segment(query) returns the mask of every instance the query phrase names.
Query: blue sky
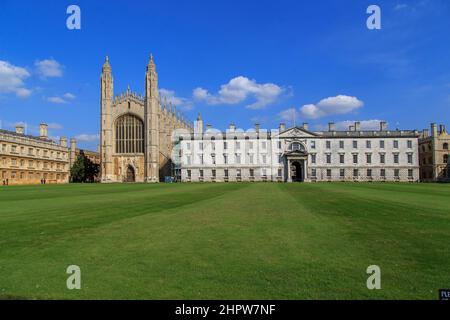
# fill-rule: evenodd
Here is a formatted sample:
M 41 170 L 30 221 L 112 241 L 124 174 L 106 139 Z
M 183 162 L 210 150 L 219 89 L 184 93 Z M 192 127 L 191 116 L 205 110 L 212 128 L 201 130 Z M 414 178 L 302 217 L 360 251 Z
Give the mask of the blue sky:
M 384 1 L 344 0 L 288 1 L 245 0 L 187 1 L 21 1 L 1 0 L 0 5 L 0 118 L 2 129 L 12 129 L 17 122 L 27 123 L 28 133 L 35 133 L 41 120 L 50 124 L 49 132 L 52 137 L 77 135 L 80 147 L 96 149 L 98 143 L 99 119 L 99 76 L 105 56 L 109 56 L 115 82 L 115 94 L 125 91 L 128 85 L 136 92 L 143 93 L 145 69 L 150 52 L 154 55 L 162 92 L 193 120 L 200 111 L 205 121 L 220 129 L 226 128 L 231 121 L 245 130 L 259 121 L 264 128 L 276 128 L 281 120 L 291 125 L 295 114 L 297 123 L 308 122 L 311 129 L 321 129 L 331 120 L 343 127 L 350 121 L 362 121 L 367 128 L 377 126 L 377 120 L 386 120 L 391 128 L 423 129 L 433 122 L 450 123 L 450 3 L 446 0 L 398 0 Z M 381 7 L 382 30 L 369 30 L 366 26 L 367 8 L 371 3 Z M 66 26 L 66 9 L 71 3 L 81 7 L 81 30 L 68 30 Z

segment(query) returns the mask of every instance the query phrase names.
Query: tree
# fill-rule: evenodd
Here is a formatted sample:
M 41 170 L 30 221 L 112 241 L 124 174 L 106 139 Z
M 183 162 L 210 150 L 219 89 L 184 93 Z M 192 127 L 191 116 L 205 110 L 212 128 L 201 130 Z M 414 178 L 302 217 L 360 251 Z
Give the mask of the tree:
M 87 182 L 91 183 L 95 181 L 95 177 L 99 174 L 99 165 L 94 163 L 88 158 L 87 158 L 82 150 L 80 152 L 70 171 L 71 178 L 71 182 L 76 183 L 80 183 Z

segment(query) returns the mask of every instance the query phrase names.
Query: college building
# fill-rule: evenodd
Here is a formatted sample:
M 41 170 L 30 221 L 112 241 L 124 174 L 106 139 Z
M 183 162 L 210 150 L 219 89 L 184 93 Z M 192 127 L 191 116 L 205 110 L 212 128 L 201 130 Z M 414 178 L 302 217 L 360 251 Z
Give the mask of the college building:
M 47 131 L 48 126 L 45 124 L 40 124 L 40 134 L 38 137 L 24 134 L 24 127 L 20 125 L 16 126 L 16 131 L 0 130 L 0 183 L 3 185 L 26 184 L 53 183 L 67 183 L 69 180 L 69 175 L 71 164 L 75 160 L 76 144 L 75 139 L 71 139 L 69 148 L 67 145 L 67 139 L 61 136 L 59 145 L 47 137 Z
M 43 184 L 57 184 L 68 183 L 70 178 L 70 169 L 78 156 L 82 153 L 90 160 L 94 163 L 100 164 L 100 157 L 98 152 L 77 149 L 76 144 L 76 140 L 72 138 L 69 145 L 66 137 L 61 137 L 58 144 L 48 137 L 48 128 L 47 124 L 41 123 L 39 129 L 40 133 L 39 136 L 28 135 L 24 133 L 24 126 L 17 125 L 15 131 L 4 130 L 0 130 L 0 185 Z
M 133 92 L 129 89 L 124 93 L 114 96 L 112 69 L 107 57 L 103 66 L 101 77 L 101 99 L 100 103 L 101 111 L 100 151 L 101 161 L 101 182 L 105 183 L 118 182 L 159 182 L 173 175 L 173 169 L 171 153 L 172 149 L 172 132 L 177 129 L 192 130 L 192 125 L 181 115 L 176 111 L 175 107 L 160 100 L 158 89 L 158 78 L 155 65 L 152 57 L 150 57 L 145 74 L 145 95 L 140 95 Z
M 262 130 L 258 124 L 246 131 L 237 128 L 232 123 L 226 131 L 215 130 L 208 124 L 205 129 L 200 113 L 195 124 L 187 120 L 170 104 L 160 98 L 156 66 L 151 55 L 146 69 L 143 96 L 129 89 L 115 96 L 112 69 L 107 56 L 103 65 L 100 80 L 100 139 L 99 152 L 82 151 L 90 160 L 101 165 L 99 182 L 108 183 L 137 182 L 160 182 L 174 179 L 183 182 L 271 181 L 275 182 L 368 181 L 410 182 L 427 181 L 450 181 L 450 171 L 448 163 L 450 137 L 443 125 L 431 124 L 431 135 L 428 130 L 390 130 L 384 121 L 377 130 L 362 130 L 360 122 L 356 122 L 345 130 L 337 130 L 334 123 L 329 123 L 328 130 L 316 131 L 310 130 L 307 123 L 289 128 L 283 123 L 275 130 Z M 47 137 L 47 125 L 41 124 L 39 137 L 24 134 L 24 128 L 18 125 L 15 132 L 0 129 L 0 171 L 2 184 L 49 183 L 69 183 L 70 168 L 81 151 L 77 149 L 75 139 L 71 139 L 69 147 L 63 136 L 58 144 Z
M 420 133 L 416 130 L 388 130 L 385 122 L 381 122 L 379 130 L 361 130 L 360 123 L 356 122 L 345 131 L 336 130 L 334 124 L 330 123 L 327 131 L 310 131 L 306 123 L 299 127 L 288 128 L 282 123 L 278 129 L 269 131 L 260 129 L 258 124 L 250 131 L 237 130 L 233 124 L 224 132 L 212 129 L 209 125 L 203 133 L 203 123 L 199 114 L 194 132 L 178 131 L 179 142 L 174 153 L 177 158 L 178 179 L 184 182 L 270 181 L 287 182 L 352 181 L 386 181 L 415 182 L 419 181 L 419 161 L 418 146 Z
M 428 129 L 423 130 L 419 142 L 420 175 L 421 181 L 428 182 L 450 182 L 450 165 L 448 160 L 450 152 L 449 150 L 450 136 L 446 131 L 445 125 L 441 124 L 438 129 L 437 124 L 433 123 L 431 125 L 431 135 Z

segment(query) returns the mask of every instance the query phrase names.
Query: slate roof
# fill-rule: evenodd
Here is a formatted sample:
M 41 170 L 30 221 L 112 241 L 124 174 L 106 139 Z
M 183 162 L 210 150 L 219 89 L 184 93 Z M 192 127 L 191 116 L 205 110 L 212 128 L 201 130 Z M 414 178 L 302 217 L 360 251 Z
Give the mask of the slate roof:
M 0 130 L 0 134 L 6 134 L 12 136 L 23 138 L 25 138 L 41 142 L 54 143 L 52 144 L 56 143 L 52 140 L 47 138 L 46 139 L 42 139 L 39 137 L 30 135 L 15 133 L 17 132 L 1 129 Z

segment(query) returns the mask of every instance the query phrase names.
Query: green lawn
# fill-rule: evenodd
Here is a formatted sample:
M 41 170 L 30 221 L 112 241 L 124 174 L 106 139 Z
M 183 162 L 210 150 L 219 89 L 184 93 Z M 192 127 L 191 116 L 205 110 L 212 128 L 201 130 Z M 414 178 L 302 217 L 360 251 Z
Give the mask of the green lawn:
M 440 288 L 450 288 L 450 185 L 426 184 L 267 184 L 232 184 L 82 185 L 0 187 L 0 298 L 67 299 L 346 299 L 436 299 Z M 366 267 L 374 264 L 380 266 L 382 273 L 382 290 L 369 291 L 366 286 Z M 67 290 L 66 285 L 66 267 L 73 264 L 80 266 L 82 274 L 82 290 Z

